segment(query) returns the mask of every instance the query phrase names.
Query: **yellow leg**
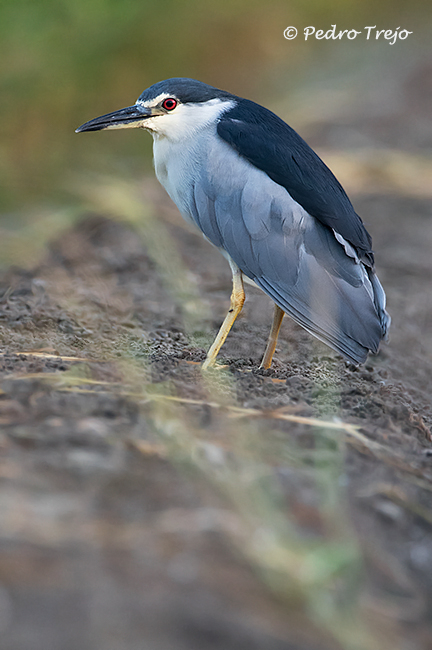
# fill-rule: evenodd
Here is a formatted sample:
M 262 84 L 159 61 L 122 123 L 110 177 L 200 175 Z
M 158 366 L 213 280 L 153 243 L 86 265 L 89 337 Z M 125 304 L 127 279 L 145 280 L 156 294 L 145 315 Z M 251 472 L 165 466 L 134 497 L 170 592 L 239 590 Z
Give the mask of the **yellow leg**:
M 275 304 L 274 314 L 273 321 L 267 344 L 265 352 L 262 360 L 259 368 L 266 369 L 270 368 L 277 342 L 280 329 L 285 312 L 281 309 Z
M 214 341 L 208 352 L 206 359 L 203 364 L 203 369 L 207 369 L 215 364 L 216 358 L 227 336 L 243 306 L 245 300 L 245 296 L 242 273 L 238 267 L 230 260 L 230 265 L 232 270 L 233 290 L 232 289 L 230 309 L 226 316 Z

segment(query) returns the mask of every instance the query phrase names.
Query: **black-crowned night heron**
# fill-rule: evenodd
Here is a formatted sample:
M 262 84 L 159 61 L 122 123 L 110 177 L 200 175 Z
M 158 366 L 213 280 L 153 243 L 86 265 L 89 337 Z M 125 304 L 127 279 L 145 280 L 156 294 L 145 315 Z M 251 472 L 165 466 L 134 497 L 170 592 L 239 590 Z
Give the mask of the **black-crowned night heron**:
M 274 319 L 261 367 L 270 367 L 284 313 L 288 314 L 308 331 L 355 364 L 364 362 L 369 351 L 377 352 L 381 340 L 386 337 L 390 319 L 385 309 L 385 293 L 375 273 L 371 238 L 339 182 L 318 156 L 294 130 L 272 112 L 258 104 L 192 79 L 174 78 L 154 84 L 142 93 L 134 105 L 90 120 L 78 128 L 76 132 L 126 128 L 142 128 L 151 132 L 154 142 L 154 163 L 156 175 L 186 220 L 198 227 L 207 239 L 222 252 L 231 266 L 233 281 L 230 309 L 208 353 L 204 366 L 212 365 L 244 303 L 243 274 L 260 287 L 275 303 Z

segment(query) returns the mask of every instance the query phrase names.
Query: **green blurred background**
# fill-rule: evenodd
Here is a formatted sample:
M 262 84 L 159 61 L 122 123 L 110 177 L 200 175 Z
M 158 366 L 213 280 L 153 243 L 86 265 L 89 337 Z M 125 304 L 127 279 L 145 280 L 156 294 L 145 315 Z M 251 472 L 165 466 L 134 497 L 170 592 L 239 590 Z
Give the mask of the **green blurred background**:
M 85 174 L 90 170 L 134 177 L 151 170 L 151 143 L 142 133 L 124 132 L 96 137 L 75 135 L 74 129 L 88 119 L 133 103 L 144 88 L 161 79 L 173 76 L 190 76 L 254 99 L 282 112 L 285 118 L 290 118 L 290 100 L 295 90 L 307 83 L 325 83 L 330 90 L 337 85 L 341 66 L 346 75 L 368 65 L 373 78 L 383 72 L 373 64 L 382 59 L 406 61 L 419 44 L 431 37 L 427 29 L 431 8 L 430 0 L 414 0 L 408 3 L 391 0 L 335 0 L 289 1 L 225 0 L 209 3 L 191 0 L 2 0 L 0 6 L 0 129 L 0 216 L 3 225 L 19 223 L 23 212 L 34 212 L 36 206 L 60 206 L 72 201 L 70 190 L 76 174 Z M 338 28 L 361 29 L 367 24 L 393 29 L 399 26 L 414 31 L 409 40 L 391 46 L 386 42 L 366 43 L 363 36 L 351 42 L 304 40 L 302 29 L 309 24 L 327 30 L 335 22 Z M 290 42 L 283 38 L 283 30 L 290 24 L 300 29 L 298 38 Z

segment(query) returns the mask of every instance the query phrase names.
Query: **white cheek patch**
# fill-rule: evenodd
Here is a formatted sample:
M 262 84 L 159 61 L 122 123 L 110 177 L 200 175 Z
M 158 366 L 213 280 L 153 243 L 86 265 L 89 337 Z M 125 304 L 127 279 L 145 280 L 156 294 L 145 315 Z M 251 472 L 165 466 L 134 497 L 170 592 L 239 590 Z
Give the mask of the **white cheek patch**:
M 228 100 L 215 99 L 201 103 L 192 103 L 180 104 L 172 111 L 163 115 L 153 117 L 146 120 L 145 127 L 159 135 L 164 136 L 173 141 L 178 141 L 190 136 L 209 125 L 216 122 L 221 115 L 235 105 L 234 100 Z

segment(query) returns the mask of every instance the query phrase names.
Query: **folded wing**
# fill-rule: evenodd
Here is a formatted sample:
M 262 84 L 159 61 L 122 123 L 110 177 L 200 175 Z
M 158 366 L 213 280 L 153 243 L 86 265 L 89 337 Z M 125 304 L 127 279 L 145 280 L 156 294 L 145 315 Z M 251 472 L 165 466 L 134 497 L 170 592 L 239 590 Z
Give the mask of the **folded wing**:
M 230 159 L 225 150 L 219 157 L 226 167 L 226 181 L 221 183 L 220 174 L 211 175 L 212 165 L 194 184 L 191 210 L 193 219 L 211 242 L 226 251 L 244 273 L 268 294 L 280 308 L 311 333 L 354 363 L 363 363 L 369 351 L 376 352 L 380 342 L 385 336 L 389 320 L 385 310 L 385 294 L 371 266 L 362 262 L 356 249 L 338 233 L 308 213 L 282 186 L 251 164 L 243 175 L 234 173 L 237 155 L 234 150 Z M 218 152 L 213 152 L 213 164 L 218 167 Z

